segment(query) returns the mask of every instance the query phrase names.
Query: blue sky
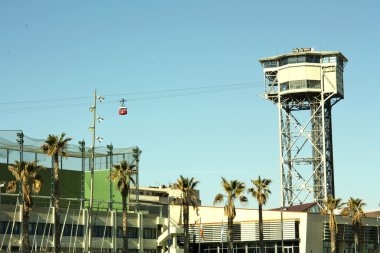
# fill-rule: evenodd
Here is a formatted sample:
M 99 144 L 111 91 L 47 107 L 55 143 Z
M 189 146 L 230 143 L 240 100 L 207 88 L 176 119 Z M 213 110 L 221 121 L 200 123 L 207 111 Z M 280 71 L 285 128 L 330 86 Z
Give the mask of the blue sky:
M 109 103 L 99 106 L 99 112 L 106 120 L 97 127 L 106 144 L 111 142 L 117 147 L 139 146 L 143 151 L 141 163 L 141 185 L 169 184 L 181 175 L 197 177 L 203 204 L 211 204 L 214 196 L 221 191 L 220 178 L 238 179 L 248 183 L 259 175 L 273 179 L 272 192 L 268 207 L 278 206 L 280 202 L 277 115 L 275 106 L 261 98 L 263 75 L 257 59 L 287 52 L 296 47 L 312 47 L 318 50 L 340 50 L 349 60 L 345 70 L 345 99 L 333 107 L 333 128 L 336 194 L 345 200 L 351 196 L 363 198 L 369 210 L 376 209 L 380 201 L 378 197 L 380 172 L 379 167 L 380 150 L 379 145 L 379 88 L 377 77 L 380 39 L 378 1 L 297 1 L 217 1 L 0 1 L 0 83 L 2 98 L 0 105 L 1 129 L 23 129 L 26 135 L 37 138 L 45 138 L 48 134 L 65 132 L 77 142 L 83 138 L 89 143 L 90 135 L 87 129 L 92 119 L 88 109 L 94 88 L 109 101 L 118 100 L 123 96 L 128 99 L 128 117 L 117 116 L 118 103 Z M 156 100 L 141 92 L 224 85 L 237 84 L 238 89 L 164 98 L 161 92 Z M 62 98 L 74 99 L 34 103 L 30 101 Z M 258 207 L 252 198 L 248 207 Z

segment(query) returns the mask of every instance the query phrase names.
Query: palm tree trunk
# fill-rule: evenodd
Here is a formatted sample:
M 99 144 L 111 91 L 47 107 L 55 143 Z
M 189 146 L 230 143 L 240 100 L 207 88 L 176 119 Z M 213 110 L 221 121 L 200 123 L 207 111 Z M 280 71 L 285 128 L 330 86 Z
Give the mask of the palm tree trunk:
M 336 232 L 334 231 L 330 231 L 331 233 L 331 253 L 335 253 L 336 251 Z
M 227 253 L 233 253 L 233 219 L 232 217 L 228 217 L 228 244 Z
M 354 245 L 355 253 L 359 253 L 358 250 L 358 231 L 355 231 L 354 240 Z
M 54 157 L 54 212 L 55 229 L 54 238 L 54 243 L 55 253 L 60 253 L 61 251 L 60 234 L 61 236 L 60 217 L 60 199 L 59 178 L 59 173 L 58 158 L 58 154 L 55 154 Z
M 184 253 L 189 253 L 189 244 L 190 240 L 189 231 L 189 203 L 187 200 L 185 204 L 184 202 L 183 216 L 184 222 L 184 238 L 185 236 L 184 245 Z
M 122 221 L 123 239 L 123 247 L 122 251 L 123 253 L 127 253 L 128 249 L 128 241 L 127 224 L 127 200 L 126 202 L 127 196 L 127 192 L 128 191 L 124 190 L 122 192 L 122 202 L 123 214 Z
M 29 230 L 29 208 L 30 206 L 28 202 L 28 187 L 26 183 L 24 182 L 22 183 L 23 191 L 23 201 L 22 210 L 23 216 L 22 223 L 23 227 L 22 232 L 22 252 L 25 253 L 30 252 Z
M 263 229 L 263 219 L 262 208 L 262 204 L 259 204 L 259 232 L 260 248 L 260 252 L 263 253 L 264 253 L 264 246 Z

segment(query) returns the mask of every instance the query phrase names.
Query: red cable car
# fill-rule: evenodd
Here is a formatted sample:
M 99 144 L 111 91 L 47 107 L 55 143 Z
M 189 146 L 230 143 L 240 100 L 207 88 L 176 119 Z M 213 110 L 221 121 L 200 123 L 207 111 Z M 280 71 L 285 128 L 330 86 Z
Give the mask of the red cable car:
M 127 115 L 127 107 L 125 105 L 125 101 L 126 101 L 123 97 L 120 102 L 121 104 L 119 108 L 119 115 Z

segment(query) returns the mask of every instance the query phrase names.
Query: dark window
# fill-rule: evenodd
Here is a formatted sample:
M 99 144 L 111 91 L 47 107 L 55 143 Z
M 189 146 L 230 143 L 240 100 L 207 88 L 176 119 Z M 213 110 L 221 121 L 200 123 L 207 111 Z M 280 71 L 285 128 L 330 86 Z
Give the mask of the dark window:
M 312 88 L 317 89 L 321 87 L 320 82 L 320 80 L 307 80 L 307 88 Z
M 323 56 L 322 62 L 325 63 L 336 63 L 337 59 L 337 57 L 335 56 Z
M 0 221 L 0 233 L 3 234 L 11 234 L 12 232 L 12 227 L 13 229 L 13 234 L 19 234 L 20 232 L 20 222 L 14 222 L 16 223 L 6 221 L 2 221 L 1 223 Z
M 297 56 L 292 56 L 281 58 L 279 61 L 279 66 L 282 66 L 287 64 L 298 63 L 302 63 L 306 62 L 311 63 L 320 63 L 320 56 L 318 55 L 301 55 Z M 272 63 L 268 62 L 265 62 L 264 65 L 266 67 L 270 67 Z
M 305 57 L 306 59 L 305 55 L 302 55 L 297 57 L 297 61 L 298 63 L 302 63 L 306 61 Z
M 285 56 L 285 58 L 281 58 L 279 62 L 279 65 L 282 66 L 288 64 L 288 60 Z
M 51 236 L 53 233 L 53 225 L 51 224 L 47 224 L 47 227 L 46 224 L 44 223 L 29 223 L 29 234 L 32 235 L 36 234 L 37 235 L 43 235 L 43 234 L 47 235 L 50 233 Z M 49 225 L 50 227 L 50 232 L 49 229 Z M 46 226 L 46 228 L 44 227 Z
M 297 63 L 297 57 L 295 56 L 290 56 L 292 57 L 288 57 L 288 62 L 289 64 L 296 63 Z
M 264 68 L 266 68 L 277 67 L 278 65 L 278 61 L 274 60 L 270 60 L 272 61 L 267 61 L 263 62 Z
M 144 249 L 144 253 L 156 253 L 156 249 Z
M 28 229 L 28 233 L 31 235 L 34 234 L 36 226 L 36 223 L 31 223 L 27 224 L 29 225 Z
M 128 253 L 138 253 L 138 249 L 128 249 Z M 118 248 L 117 251 L 117 253 L 122 253 L 123 251 L 123 249 L 122 248 Z
M 52 235 L 53 233 L 53 226 L 52 224 L 40 223 L 39 223 L 37 227 L 37 235 L 50 235 L 48 234 Z
M 83 236 L 83 234 L 84 226 L 82 225 L 74 225 L 73 230 L 73 236 Z
M 111 238 L 112 236 L 112 232 L 111 234 L 112 228 L 113 227 L 105 226 L 93 226 L 93 232 L 92 230 L 93 237 L 103 237 L 103 236 L 107 238 Z
M 289 89 L 302 89 L 307 88 L 307 84 L 306 80 L 293 80 L 295 81 L 290 81 Z
M 143 233 L 143 238 L 146 239 L 155 239 L 157 238 L 156 233 L 157 233 L 155 228 L 144 228 Z
M 63 231 L 62 235 L 65 236 L 70 236 L 71 234 L 71 224 L 65 224 L 64 228 L 63 228 L 63 224 L 60 224 L 61 228 L 61 232 L 63 230 Z
M 285 91 L 289 89 L 289 82 L 283 82 L 285 83 L 281 83 L 280 86 L 280 91 Z
M 127 227 L 127 237 L 130 238 L 137 239 L 138 237 L 138 228 L 134 227 Z M 122 238 L 123 236 L 123 232 L 122 227 L 117 227 L 117 236 L 118 238 Z
M 338 67 L 339 65 L 342 69 L 344 67 L 344 63 L 343 62 L 339 57 L 337 61 Z
M 318 55 L 306 55 L 306 62 L 313 63 L 320 63 L 320 56 Z

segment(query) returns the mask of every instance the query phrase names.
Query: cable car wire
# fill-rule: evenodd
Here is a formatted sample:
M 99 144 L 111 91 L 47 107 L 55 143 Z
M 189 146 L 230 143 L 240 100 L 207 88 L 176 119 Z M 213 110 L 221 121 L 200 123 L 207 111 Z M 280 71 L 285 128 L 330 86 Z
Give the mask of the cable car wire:
M 203 86 L 175 89 L 168 89 L 148 91 L 103 95 L 106 97 L 119 97 L 128 96 L 128 102 L 141 101 L 154 100 L 161 99 L 184 96 L 189 96 L 222 92 L 236 90 L 249 89 L 261 86 L 256 82 L 245 82 L 243 83 L 208 86 Z M 90 102 L 86 102 L 63 104 L 57 104 L 57 101 L 64 102 L 87 99 L 92 99 L 91 95 L 87 97 L 82 96 L 80 97 L 73 97 L 53 99 L 30 100 L 26 101 L 0 102 L 0 114 L 16 113 L 37 111 L 60 108 L 68 108 L 73 107 L 88 106 Z M 55 104 L 36 106 L 24 106 L 29 103 L 49 103 L 48 102 Z M 119 99 L 107 100 L 103 104 L 119 103 Z M 18 103 L 22 108 L 6 108 L 7 105 L 13 105 Z M 152 96 L 145 96 L 150 94 Z
M 220 85 L 200 86 L 184 88 L 168 89 L 148 91 L 134 92 L 123 93 L 113 94 L 104 94 L 105 97 L 118 97 L 134 95 L 140 95 L 156 93 L 171 93 L 183 91 L 197 90 L 214 89 L 228 87 L 233 87 L 257 84 L 252 86 L 257 86 L 263 82 L 243 82 L 241 83 L 226 84 Z M 4 102 L 0 102 L 0 106 L 7 105 L 17 104 L 40 103 L 55 102 L 75 100 L 92 99 L 92 96 L 80 96 L 78 97 L 55 98 L 51 99 L 30 100 L 16 101 Z

